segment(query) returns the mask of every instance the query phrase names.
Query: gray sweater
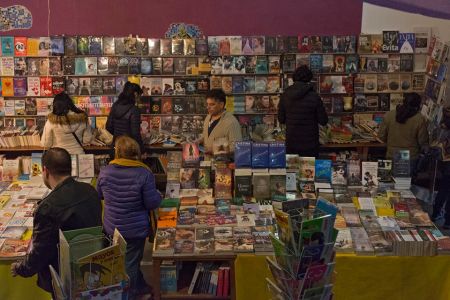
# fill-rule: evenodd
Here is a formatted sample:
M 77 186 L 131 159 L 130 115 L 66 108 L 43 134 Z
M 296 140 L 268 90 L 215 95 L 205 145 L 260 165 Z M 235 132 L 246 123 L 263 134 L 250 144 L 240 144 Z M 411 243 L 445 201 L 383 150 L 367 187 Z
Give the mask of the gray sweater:
M 234 152 L 234 142 L 242 140 L 241 126 L 237 120 L 232 113 L 225 111 L 222 115 L 219 121 L 208 137 L 208 129 L 209 123 L 211 119 L 211 115 L 207 115 L 204 121 L 203 126 L 203 132 L 202 134 L 204 146 L 206 151 L 211 152 L 213 147 L 214 140 L 221 138 L 226 138 L 230 144 L 230 150 Z

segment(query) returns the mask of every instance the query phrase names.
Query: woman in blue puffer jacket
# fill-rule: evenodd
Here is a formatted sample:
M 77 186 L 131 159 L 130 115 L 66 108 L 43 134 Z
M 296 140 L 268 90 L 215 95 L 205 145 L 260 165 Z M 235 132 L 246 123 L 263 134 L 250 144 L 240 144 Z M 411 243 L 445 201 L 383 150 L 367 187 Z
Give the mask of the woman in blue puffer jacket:
M 126 270 L 130 280 L 131 295 L 130 299 L 134 299 L 136 295 L 148 293 L 151 289 L 145 282 L 140 268 L 145 242 L 150 230 L 149 212 L 158 207 L 161 201 L 161 195 L 156 188 L 154 176 L 148 167 L 140 161 L 141 156 L 139 144 L 133 139 L 127 136 L 119 136 L 115 142 L 115 159 L 102 169 L 98 177 L 97 188 L 100 198 L 104 200 L 104 217 L 103 226 L 106 233 L 112 236 L 116 227 L 127 242 L 126 263 Z

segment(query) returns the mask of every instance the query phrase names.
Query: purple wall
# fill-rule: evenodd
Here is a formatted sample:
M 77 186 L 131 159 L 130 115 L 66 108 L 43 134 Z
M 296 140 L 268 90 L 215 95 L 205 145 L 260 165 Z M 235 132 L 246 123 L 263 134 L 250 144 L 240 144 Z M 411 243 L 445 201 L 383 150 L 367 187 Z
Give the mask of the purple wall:
M 64 34 L 71 35 L 102 35 L 125 36 L 129 34 L 138 35 L 146 37 L 162 37 L 171 23 L 183 22 L 198 25 L 205 35 L 259 35 L 337 34 L 359 34 L 361 29 L 362 7 L 362 0 L 209 0 L 50 0 L 51 15 L 50 28 L 50 35 Z M 48 36 L 47 21 L 48 9 L 46 0 L 25 0 L 21 1 L 1 0 L 1 7 L 17 4 L 24 5 L 30 10 L 33 16 L 33 25 L 31 29 L 0 32 L 1 35 Z

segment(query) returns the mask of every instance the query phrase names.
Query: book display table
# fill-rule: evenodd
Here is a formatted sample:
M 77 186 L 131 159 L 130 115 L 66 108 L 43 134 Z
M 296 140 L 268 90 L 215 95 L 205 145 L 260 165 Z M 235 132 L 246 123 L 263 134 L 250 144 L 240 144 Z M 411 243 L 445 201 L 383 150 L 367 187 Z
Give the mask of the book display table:
M 334 291 L 334 299 L 339 300 L 362 299 L 366 300 L 391 299 L 401 300 L 424 299 L 445 300 L 450 299 L 450 256 L 443 255 L 427 257 L 369 256 L 358 256 L 351 254 L 337 254 L 336 259 Z M 269 299 L 269 293 L 266 287 L 265 277 L 271 277 L 264 255 L 238 255 L 235 264 L 236 291 L 237 299 Z
M 37 275 L 30 278 L 12 277 L 10 271 L 10 264 L 15 260 L 0 260 L 0 281 L 2 282 L 0 290 L 0 299 L 20 300 L 21 299 L 47 300 L 51 299 L 51 295 L 38 287 L 36 281 L 37 283 Z
M 443 255 L 430 257 L 360 256 L 349 254 L 338 254 L 336 258 L 336 268 L 335 283 L 333 291 L 337 300 L 360 299 L 394 299 L 402 300 L 424 299 L 445 300 L 450 299 L 450 256 Z M 263 255 L 245 254 L 236 255 L 234 268 L 236 299 L 257 299 L 261 300 L 268 299 L 269 295 L 266 286 L 265 277 L 270 277 L 270 273 Z M 2 283 L 0 290 L 0 299 L 23 299 L 48 300 L 51 296 L 36 286 L 36 277 L 28 278 L 12 278 L 10 274 L 10 261 L 0 261 L 0 279 Z

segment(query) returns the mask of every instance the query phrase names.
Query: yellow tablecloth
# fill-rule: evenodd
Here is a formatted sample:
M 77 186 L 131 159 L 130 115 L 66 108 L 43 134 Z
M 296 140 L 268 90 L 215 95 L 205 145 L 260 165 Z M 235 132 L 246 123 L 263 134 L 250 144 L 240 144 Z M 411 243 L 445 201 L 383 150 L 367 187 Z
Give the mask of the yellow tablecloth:
M 51 300 L 51 295 L 38 287 L 36 283 L 37 277 L 35 276 L 31 278 L 13 277 L 10 274 L 10 267 L 11 261 L 0 261 L 0 299 L 5 300 L 23 300 L 27 299 L 40 300 Z
M 351 255 L 337 255 L 336 260 L 336 281 L 334 286 L 335 300 L 359 299 L 368 300 L 374 299 L 405 300 L 450 300 L 450 256 L 420 257 L 367 257 Z M 256 299 L 260 300 L 269 299 L 265 284 L 265 278 L 271 272 L 266 268 L 265 256 L 247 255 L 239 255 L 236 260 L 235 268 L 236 284 L 236 294 L 238 300 Z
M 337 255 L 336 260 L 336 281 L 334 287 L 335 299 L 339 300 L 360 299 L 369 300 L 373 299 L 406 300 L 450 300 L 450 256 L 420 257 L 367 257 L 351 255 Z M 265 277 L 270 276 L 270 272 L 267 267 L 264 256 L 242 254 L 237 257 L 235 265 L 236 293 L 238 300 L 262 300 L 269 299 L 265 283 Z M 0 261 L 0 299 L 17 300 L 27 299 L 40 300 L 49 300 L 51 296 L 36 286 L 36 277 L 24 279 L 19 277 L 14 278 L 9 275 L 9 261 Z

